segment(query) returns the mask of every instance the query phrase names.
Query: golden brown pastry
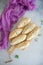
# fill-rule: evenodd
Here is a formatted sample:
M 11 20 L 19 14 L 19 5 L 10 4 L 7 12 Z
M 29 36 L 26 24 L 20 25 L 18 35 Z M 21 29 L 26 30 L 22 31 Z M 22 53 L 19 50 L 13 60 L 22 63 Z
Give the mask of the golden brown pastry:
M 23 49 L 29 46 L 30 45 L 30 41 L 24 41 L 20 43 L 12 46 L 9 48 L 8 53 L 11 54 L 14 50 L 18 48 L 19 49 Z
M 16 45 L 11 46 L 8 50 L 9 55 L 10 54 L 17 48 Z
M 27 40 L 31 40 L 33 38 L 37 35 L 39 31 L 39 27 L 36 26 L 29 34 L 28 32 L 27 39 Z
M 25 40 L 26 39 L 26 35 L 20 34 L 22 35 L 20 35 L 17 37 L 11 40 L 10 44 L 13 45 L 17 44 Z
M 11 32 L 9 36 L 9 39 L 11 47 L 9 48 L 8 53 L 11 54 L 14 50 L 18 48 L 19 49 L 23 49 L 29 46 L 31 39 L 32 39 L 37 35 L 39 31 L 39 27 L 34 24 L 35 23 L 30 22 L 31 20 L 27 18 L 24 18 L 20 20 L 20 22 L 16 28 L 16 29 Z
M 29 46 L 30 45 L 30 41 L 28 40 L 29 41 L 24 41 L 19 44 L 18 47 L 19 49 L 23 49 Z
M 20 21 L 20 22 L 17 27 L 18 28 L 22 28 L 28 24 L 31 20 L 27 18 L 22 18 Z
M 22 29 L 14 29 L 9 35 L 9 40 L 10 40 L 15 37 L 19 35 L 22 31 Z
M 36 25 L 34 23 L 30 22 L 29 23 L 26 27 L 24 27 L 22 34 L 27 34 L 33 30 Z

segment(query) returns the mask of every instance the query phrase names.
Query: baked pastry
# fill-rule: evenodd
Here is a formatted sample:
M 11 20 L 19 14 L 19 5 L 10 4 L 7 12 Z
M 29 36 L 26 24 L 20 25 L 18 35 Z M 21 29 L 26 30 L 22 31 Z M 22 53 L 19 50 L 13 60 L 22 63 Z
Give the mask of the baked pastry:
M 22 29 L 14 29 L 9 35 L 9 39 L 10 41 L 13 37 L 14 38 L 19 35 L 22 31 Z
M 36 25 L 34 23 L 30 22 L 29 23 L 29 24 L 24 27 L 22 34 L 27 34 L 33 30 Z
M 37 34 L 38 36 L 39 28 L 36 24 L 32 23 L 30 19 L 26 18 L 22 18 L 24 19 L 21 19 L 19 24 L 17 25 L 16 29 L 11 32 L 10 31 L 9 38 L 10 44 L 11 46 L 8 51 L 10 55 L 14 50 L 14 49 L 18 48 L 19 49 L 23 49 L 29 46 L 30 43 L 33 38 L 36 37 Z
M 18 44 L 26 39 L 26 35 L 22 35 L 24 34 L 17 36 L 17 37 L 12 39 L 10 42 L 11 46 L 12 45 Z
M 29 19 L 25 17 L 26 18 L 22 18 L 19 23 L 17 27 L 18 28 L 22 28 L 26 26 L 31 20 L 32 19 Z
M 14 45 L 13 45 L 9 48 L 8 53 L 11 54 L 14 50 L 18 48 L 19 49 L 23 49 L 29 46 L 30 45 L 30 41 L 26 41 L 26 40 L 18 44 Z
M 36 26 L 29 34 L 28 32 L 27 39 L 28 40 L 30 40 L 37 36 L 39 32 L 39 27 Z

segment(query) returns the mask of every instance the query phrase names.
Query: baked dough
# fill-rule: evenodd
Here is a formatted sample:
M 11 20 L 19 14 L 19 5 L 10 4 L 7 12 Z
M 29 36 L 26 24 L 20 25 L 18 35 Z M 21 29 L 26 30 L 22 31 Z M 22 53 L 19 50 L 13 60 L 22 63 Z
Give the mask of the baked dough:
M 10 40 L 15 37 L 19 35 L 22 31 L 22 29 L 14 29 L 9 35 L 9 40 Z
M 15 38 L 10 41 L 10 44 L 13 45 L 17 44 L 25 40 L 26 39 L 26 35 L 22 35 L 24 34 L 20 35 L 19 36 Z
M 9 48 L 8 53 L 11 54 L 14 50 L 18 48 L 19 49 L 23 49 L 29 46 L 30 45 L 30 41 L 24 41 L 20 43 L 12 46 Z
M 14 50 L 18 48 L 19 49 L 24 49 L 29 46 L 31 39 L 32 39 L 37 35 L 39 31 L 39 27 L 37 26 L 33 23 L 32 23 L 30 19 L 26 18 L 22 18 L 20 21 L 20 22 L 16 28 L 17 29 L 15 29 L 10 33 L 9 38 L 10 43 L 11 47 L 9 48 L 8 53 L 11 54 Z
M 18 28 L 22 28 L 28 24 L 31 20 L 31 19 L 26 18 L 22 18 L 19 23 L 17 27 Z
M 38 35 L 39 29 L 40 28 L 36 26 L 29 34 L 28 32 L 27 39 L 27 40 L 31 40 L 33 38 Z
M 30 45 L 30 41 L 28 40 L 29 41 L 24 41 L 19 44 L 18 47 L 19 49 L 23 49 L 29 46 Z
M 34 23 L 30 22 L 29 23 L 26 27 L 24 27 L 22 34 L 27 34 L 33 30 L 36 25 Z

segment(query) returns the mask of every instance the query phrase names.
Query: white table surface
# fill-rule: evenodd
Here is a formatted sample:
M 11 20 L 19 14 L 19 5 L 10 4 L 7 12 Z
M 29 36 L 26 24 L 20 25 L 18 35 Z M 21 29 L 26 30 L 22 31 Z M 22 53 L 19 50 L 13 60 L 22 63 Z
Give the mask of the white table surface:
M 12 56 L 11 54 L 10 56 L 13 61 L 9 63 L 5 64 L 4 61 L 10 58 L 9 57 L 9 56 L 6 50 L 4 50 L 0 51 L 0 65 L 43 65 L 43 25 L 41 25 L 41 20 L 43 20 L 43 5 L 42 7 L 43 3 L 43 0 L 37 0 L 36 5 L 37 3 L 37 7 L 36 10 L 27 12 L 26 13 L 24 16 L 25 17 L 31 18 L 32 20 L 32 22 L 36 23 L 40 28 L 40 33 L 39 31 L 40 35 L 41 36 L 38 36 L 34 39 L 32 41 L 28 48 L 23 51 L 17 49 L 13 52 Z M 19 57 L 17 60 L 15 57 L 16 54 L 20 56 Z M 1 9 L 1 5 L 0 8 L 0 15 L 3 7 L 3 5 Z M 0 1 L 1 2 L 0 5 L 4 4 L 4 0 L 2 3 L 1 0 Z

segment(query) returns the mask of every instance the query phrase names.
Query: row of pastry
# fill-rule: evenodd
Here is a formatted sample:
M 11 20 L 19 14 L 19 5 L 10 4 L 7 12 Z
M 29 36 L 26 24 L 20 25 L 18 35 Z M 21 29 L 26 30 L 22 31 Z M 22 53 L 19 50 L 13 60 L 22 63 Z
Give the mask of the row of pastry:
M 29 46 L 30 43 L 33 38 L 37 36 L 39 31 L 39 27 L 35 24 L 31 22 L 31 19 L 29 19 L 25 17 L 25 18 L 20 19 L 20 21 L 16 28 L 15 30 L 14 28 L 14 30 L 10 32 L 9 37 L 10 44 L 11 46 L 8 51 L 10 55 L 16 48 L 20 49 L 23 49 Z

